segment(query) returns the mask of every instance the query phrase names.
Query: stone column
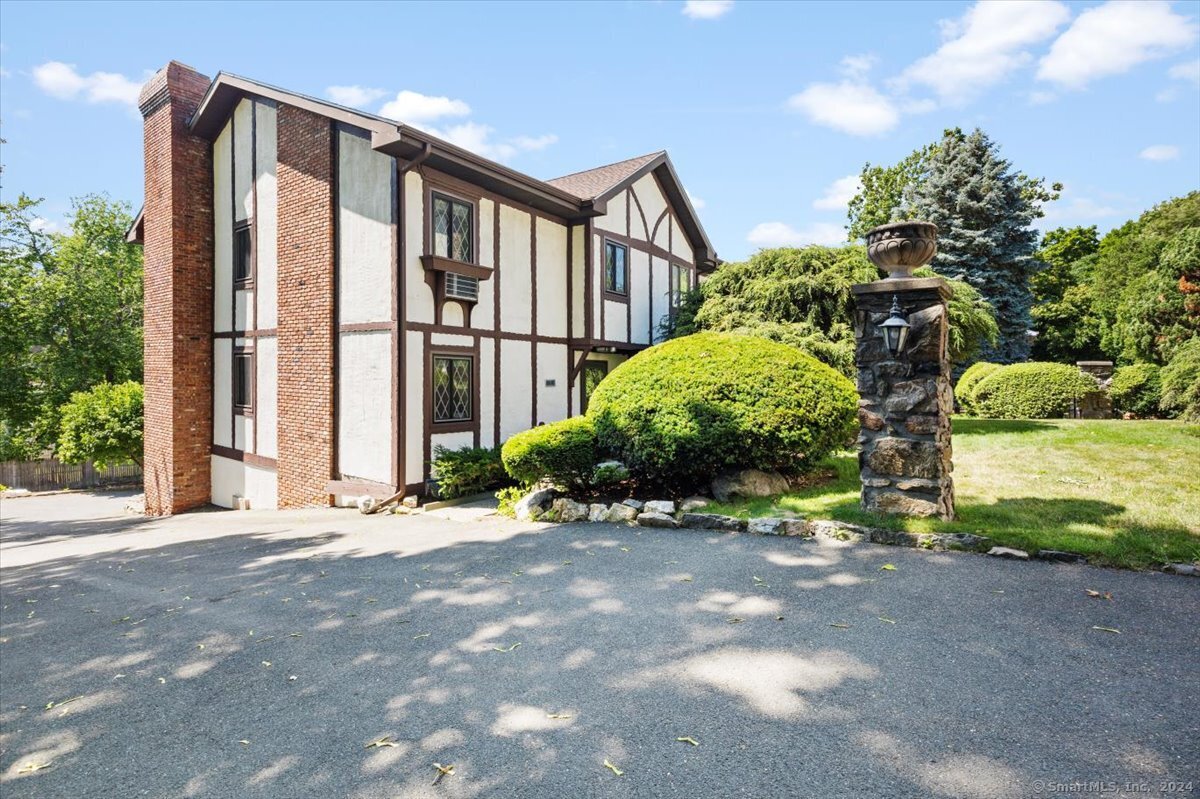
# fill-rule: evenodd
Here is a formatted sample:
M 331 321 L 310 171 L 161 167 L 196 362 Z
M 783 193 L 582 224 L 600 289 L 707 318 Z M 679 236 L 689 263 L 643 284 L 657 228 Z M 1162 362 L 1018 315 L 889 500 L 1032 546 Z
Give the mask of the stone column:
M 900 277 L 852 286 L 856 305 L 855 325 L 859 399 L 859 460 L 862 485 L 861 505 L 864 510 L 882 513 L 938 517 L 949 521 L 954 515 L 951 448 L 951 418 L 953 399 L 948 348 L 947 301 L 952 293 L 943 279 Z M 893 297 L 897 298 L 911 327 L 906 349 L 897 356 L 891 356 L 878 325 L 888 317 Z

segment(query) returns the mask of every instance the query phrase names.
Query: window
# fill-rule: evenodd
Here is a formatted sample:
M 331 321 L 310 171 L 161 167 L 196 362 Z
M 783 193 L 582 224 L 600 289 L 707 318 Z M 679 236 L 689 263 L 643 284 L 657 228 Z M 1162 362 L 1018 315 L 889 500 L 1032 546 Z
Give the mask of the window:
M 253 368 L 253 356 L 249 353 L 235 353 L 233 357 L 232 383 L 233 397 L 233 406 L 237 411 L 245 413 L 252 408 L 253 394 L 252 390 Z
M 680 307 L 682 303 L 684 295 L 690 290 L 690 271 L 687 267 L 672 263 L 671 268 L 670 293 L 670 305 L 672 309 L 676 309 Z
M 441 356 L 434 356 L 432 381 L 433 385 L 433 422 L 439 423 L 469 421 L 472 419 L 473 377 L 473 359 L 469 357 Z
M 234 244 L 233 277 L 235 282 L 240 283 L 248 282 L 252 276 L 252 251 L 251 228 L 247 222 L 234 229 Z
M 608 375 L 608 363 L 604 361 L 597 361 L 589 360 L 584 362 L 583 373 L 583 379 L 581 383 L 581 411 L 586 412 L 592 394 L 601 381 Z
M 473 232 L 474 210 L 471 204 L 434 193 L 432 200 L 433 255 L 467 263 L 473 263 Z
M 611 242 L 606 242 L 605 269 L 605 291 L 623 295 L 627 294 L 627 271 L 628 251 L 625 246 Z

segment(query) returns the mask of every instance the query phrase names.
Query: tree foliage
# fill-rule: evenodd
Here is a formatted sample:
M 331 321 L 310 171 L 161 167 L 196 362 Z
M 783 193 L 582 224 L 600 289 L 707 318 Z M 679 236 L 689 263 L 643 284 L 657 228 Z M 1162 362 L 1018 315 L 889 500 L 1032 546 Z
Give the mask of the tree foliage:
M 1196 336 L 1178 347 L 1168 364 L 1160 372 L 1162 393 L 1160 405 L 1163 410 L 1176 414 L 1188 421 L 1200 423 L 1200 336 Z
M 1101 333 L 1100 320 L 1092 310 L 1093 294 L 1089 277 L 1099 248 L 1097 229 L 1093 227 L 1057 228 L 1046 233 L 1036 257 L 1045 266 L 1031 277 L 1031 285 L 1034 301 L 1031 316 L 1038 334 L 1033 344 L 1032 353 L 1035 358 L 1064 362 L 1104 357 L 1100 345 Z
M 59 459 L 68 463 L 94 461 L 99 468 L 130 462 L 142 463 L 143 439 L 143 387 L 139 382 L 129 381 L 120 384 L 100 383 L 87 391 L 77 392 L 61 408 L 61 425 L 56 453 Z
M 0 451 L 0 457 L 30 456 L 53 445 L 58 436 L 59 409 L 73 394 L 102 382 L 140 381 L 142 374 L 142 265 L 140 248 L 124 240 L 133 217 L 128 206 L 98 194 L 75 199 L 72 204 L 69 234 L 47 233 L 37 214 L 38 201 L 22 195 L 14 202 L 0 204 L 0 349 Z
M 932 144 L 916 150 L 893 166 L 883 166 L 866 163 L 860 174 L 861 189 L 850 201 L 847 212 L 848 220 L 848 238 L 853 243 L 859 242 L 871 228 L 902 218 L 912 218 L 904 216 L 903 200 L 905 192 L 919 181 L 925 173 L 927 162 L 938 145 Z

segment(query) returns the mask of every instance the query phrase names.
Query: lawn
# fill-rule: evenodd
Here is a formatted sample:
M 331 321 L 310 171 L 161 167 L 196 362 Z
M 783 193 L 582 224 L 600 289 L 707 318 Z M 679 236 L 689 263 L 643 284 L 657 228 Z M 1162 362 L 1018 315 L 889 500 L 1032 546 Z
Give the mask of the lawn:
M 954 423 L 954 472 L 957 518 L 954 522 L 874 515 L 860 510 L 857 456 L 852 452 L 838 453 L 822 465 L 836 471 L 836 478 L 821 485 L 772 499 L 710 505 L 707 510 L 741 516 L 768 516 L 791 510 L 808 518 L 822 518 L 922 532 L 969 532 L 989 536 L 996 544 L 1029 550 L 1058 549 L 1086 554 L 1092 562 L 1130 568 L 1146 568 L 1170 562 L 1200 561 L 1200 428 L 1170 421 L 1075 420 L 1013 421 L 955 418 Z

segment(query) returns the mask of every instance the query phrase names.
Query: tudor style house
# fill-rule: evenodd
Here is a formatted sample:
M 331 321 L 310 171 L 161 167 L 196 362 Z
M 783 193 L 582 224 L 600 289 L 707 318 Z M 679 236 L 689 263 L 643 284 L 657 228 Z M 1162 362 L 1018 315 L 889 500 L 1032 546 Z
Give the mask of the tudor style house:
M 655 341 L 656 329 L 685 291 L 716 266 L 716 255 L 665 151 L 543 182 L 402 124 L 224 73 L 212 80 L 173 61 L 146 83 L 140 96 L 145 150 L 145 205 L 129 235 L 145 247 L 145 481 L 147 513 L 170 514 L 209 503 L 257 508 L 324 506 L 367 494 L 424 493 L 436 447 L 494 446 L 520 430 L 584 412 L 590 391 L 609 370 Z

